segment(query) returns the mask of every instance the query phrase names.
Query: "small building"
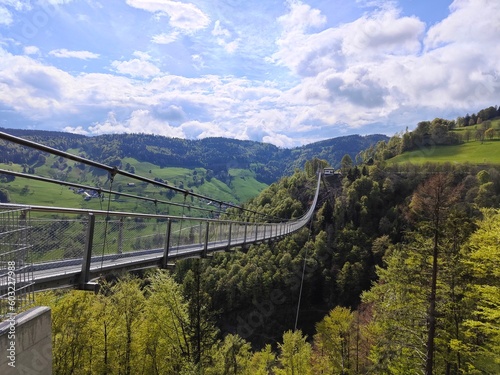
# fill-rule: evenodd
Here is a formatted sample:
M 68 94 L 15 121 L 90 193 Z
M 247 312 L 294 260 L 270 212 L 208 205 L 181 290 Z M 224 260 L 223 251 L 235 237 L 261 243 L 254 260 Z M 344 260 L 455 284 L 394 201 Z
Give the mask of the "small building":
M 335 169 L 333 168 L 324 168 L 323 170 L 323 174 L 326 176 L 330 175 L 334 175 L 335 173 Z
M 131 182 L 126 184 L 128 185 L 126 186 L 132 187 L 136 186 L 134 185 L 136 184 Z

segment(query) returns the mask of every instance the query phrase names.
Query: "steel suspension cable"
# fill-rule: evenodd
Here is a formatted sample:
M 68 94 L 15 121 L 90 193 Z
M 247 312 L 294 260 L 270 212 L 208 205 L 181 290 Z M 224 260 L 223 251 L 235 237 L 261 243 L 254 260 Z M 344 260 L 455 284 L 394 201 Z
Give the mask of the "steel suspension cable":
M 296 331 L 298 323 L 300 308 L 304 280 L 305 276 L 305 272 L 308 254 L 309 246 L 306 246 L 305 256 L 304 257 L 303 266 L 300 285 L 298 302 L 297 305 L 296 319 L 295 320 L 294 331 Z M 321 173 L 318 177 L 317 189 L 313 205 L 313 207 L 316 206 L 318 200 L 319 194 L 319 187 L 321 179 Z M 309 229 L 308 240 L 306 244 L 310 241 L 312 230 L 313 218 L 311 215 L 310 219 Z M 309 214 L 313 214 L 312 213 L 310 208 Z

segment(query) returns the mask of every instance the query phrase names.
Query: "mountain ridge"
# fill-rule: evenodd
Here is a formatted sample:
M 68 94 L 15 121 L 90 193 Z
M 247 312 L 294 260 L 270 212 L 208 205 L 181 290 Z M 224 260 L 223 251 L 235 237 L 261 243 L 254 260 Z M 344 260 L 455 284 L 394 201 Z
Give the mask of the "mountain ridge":
M 90 136 L 55 131 L 0 128 L 0 131 L 19 137 L 24 138 L 64 151 L 76 149 L 90 159 L 115 166 L 120 158 L 132 157 L 140 161 L 146 161 L 164 167 L 177 167 L 194 168 L 201 167 L 214 170 L 214 173 L 231 168 L 249 169 L 255 171 L 259 180 L 268 184 L 273 182 L 286 174 L 292 173 L 295 168 L 302 168 L 306 161 L 316 157 L 326 160 L 334 167 L 338 167 L 343 156 L 348 153 L 353 159 L 359 152 L 382 140 L 386 141 L 390 138 L 382 134 L 366 135 L 352 135 L 336 137 L 289 149 L 262 142 L 218 137 L 211 137 L 198 140 L 175 138 L 141 133 L 109 134 Z M 8 151 L 9 147 L 6 143 L 2 148 L 7 147 L 1 162 L 15 162 L 21 164 L 32 164 L 34 156 L 17 149 L 17 153 Z

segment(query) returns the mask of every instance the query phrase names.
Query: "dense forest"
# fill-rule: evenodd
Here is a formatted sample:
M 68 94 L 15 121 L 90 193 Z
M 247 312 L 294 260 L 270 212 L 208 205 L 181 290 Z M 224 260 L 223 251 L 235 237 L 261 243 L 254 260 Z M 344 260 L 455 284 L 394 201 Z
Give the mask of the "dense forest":
M 375 162 L 371 165 L 353 165 L 344 160 L 342 175 L 324 178 L 321 202 L 311 226 L 279 242 L 252 246 L 248 250 L 216 254 L 211 258 L 180 261 L 171 271 L 157 271 L 138 276 L 119 275 L 102 281 L 100 292 L 95 295 L 84 292 L 49 292 L 38 295 L 38 303 L 53 307 L 54 374 L 452 374 L 495 374 L 500 372 L 498 314 L 500 307 L 500 250 L 498 244 L 500 229 L 500 173 L 496 167 L 465 165 L 387 165 Z M 325 160 L 311 159 L 301 170 L 272 184 L 246 206 L 279 216 L 296 217 L 306 211 L 313 192 L 316 168 L 328 165 Z

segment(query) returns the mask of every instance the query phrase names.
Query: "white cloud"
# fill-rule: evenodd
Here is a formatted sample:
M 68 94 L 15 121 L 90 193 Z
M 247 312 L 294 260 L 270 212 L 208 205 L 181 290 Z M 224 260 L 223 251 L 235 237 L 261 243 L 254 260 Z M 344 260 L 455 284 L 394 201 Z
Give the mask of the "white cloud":
M 373 13 L 369 16 L 364 16 L 353 22 L 344 26 L 342 31 L 343 37 L 343 52 L 347 55 L 367 55 L 372 59 L 374 55 L 391 54 L 402 55 L 419 53 L 421 49 L 421 44 L 420 39 L 425 30 L 425 24 L 416 17 L 400 17 L 399 12 L 395 9 L 387 9 Z
M 57 49 L 49 52 L 50 55 L 60 58 L 74 58 L 86 60 L 91 59 L 95 59 L 99 58 L 100 55 L 89 51 L 72 51 L 65 49 Z
M 111 64 L 114 69 L 119 73 L 129 75 L 133 77 L 144 78 L 149 78 L 157 75 L 161 73 L 160 69 L 155 65 L 150 62 L 146 61 L 142 59 L 133 59 L 126 61 L 113 61 Z
M 323 13 L 298 1 L 290 1 L 287 13 L 279 18 L 279 29 L 269 34 L 276 38 L 273 52 L 268 52 L 273 66 L 261 64 L 257 68 L 267 72 L 266 76 L 255 74 L 256 79 L 237 77 L 239 64 L 256 67 L 246 54 L 238 54 L 239 49 L 251 50 L 257 43 L 229 18 L 214 22 L 211 28 L 190 39 L 190 45 L 179 53 L 176 46 L 149 45 L 150 49 L 134 50 L 142 47 L 127 46 L 132 55 L 106 63 L 107 74 L 92 72 L 69 73 L 37 58 L 45 46 L 31 41 L 24 48 L 24 55 L 15 55 L 0 48 L 0 106 L 28 123 L 57 124 L 57 128 L 89 135 L 110 132 L 143 132 L 190 138 L 216 136 L 267 141 L 285 148 L 334 136 L 342 132 L 369 132 L 376 123 L 380 132 L 388 124 L 400 130 L 421 120 L 441 116 L 450 108 L 471 112 L 496 103 L 500 93 L 500 50 L 497 45 L 500 12 L 498 2 L 460 0 L 454 2 L 449 17 L 427 29 L 424 23 L 415 17 L 403 17 L 393 5 L 367 11 L 356 20 L 330 27 Z M 154 14 L 162 20 L 170 16 L 162 7 L 172 1 L 129 1 Z M 88 51 L 61 50 L 50 51 L 51 56 L 101 59 L 90 65 L 89 70 L 105 59 Z M 214 54 L 222 65 L 227 64 L 235 75 L 202 75 L 209 69 L 214 72 Z M 158 42 L 174 41 L 174 34 L 161 34 L 156 23 L 151 29 Z M 174 64 L 182 65 L 183 76 L 162 72 L 163 66 L 175 70 Z M 3 47 L 22 51 L 22 45 L 5 40 Z M 177 37 L 188 31 L 167 26 Z M 190 56 L 187 61 L 168 60 L 179 55 Z M 216 42 L 234 56 L 228 56 L 215 46 Z M 265 56 L 263 49 L 258 52 L 259 58 Z M 198 48 L 204 42 L 208 49 Z M 490 16 L 481 18 L 481 12 Z M 74 61 L 64 61 L 65 66 Z
M 99 134 L 118 133 L 135 133 L 156 134 L 170 137 L 185 138 L 185 135 L 181 129 L 170 126 L 168 122 L 160 120 L 151 115 L 149 110 L 142 109 L 140 110 L 136 110 L 131 113 L 130 117 L 122 121 L 117 120 L 115 112 L 110 112 L 107 118 L 104 122 L 95 124 L 89 127 L 90 132 L 95 135 Z
M 180 126 L 186 136 L 193 139 L 200 139 L 210 137 L 227 137 L 229 133 L 225 130 L 220 128 L 220 126 L 214 123 L 210 122 L 203 122 L 195 120 L 190 120 L 192 121 L 187 121 Z M 229 136 L 233 138 L 233 135 Z
M 203 58 L 201 55 L 197 54 L 191 56 L 192 62 L 195 69 L 200 70 L 204 68 L 205 67 L 205 63 Z
M 17 0 L 0 0 L 0 25 L 4 25 L 8 26 L 12 24 L 14 19 L 11 10 L 12 8 L 16 11 L 20 11 L 27 10 L 31 9 L 31 6 L 29 2 Z
M 296 140 L 295 140 L 284 134 L 278 134 L 274 133 L 276 134 L 268 135 L 263 137 L 262 141 L 266 143 L 270 143 L 276 145 L 276 146 L 285 148 L 292 147 L 296 145 Z
M 215 36 L 229 38 L 231 37 L 231 35 L 230 31 L 222 27 L 220 23 L 220 20 L 217 20 L 214 25 L 214 27 L 211 33 Z
M 153 36 L 151 41 L 154 43 L 159 44 L 168 44 L 172 43 L 177 40 L 180 34 L 178 31 L 174 31 L 170 33 L 165 33 L 157 34 Z
M 130 105 L 129 96 L 140 97 L 137 92 L 133 93 L 134 87 L 127 78 L 103 74 L 84 74 L 73 76 L 64 71 L 51 66 L 45 65 L 27 56 L 17 56 L 6 52 L 0 48 L 0 104 L 6 107 L 11 108 L 24 118 L 36 121 L 50 121 L 54 119 L 72 118 L 77 112 L 81 117 L 91 115 L 88 111 L 92 112 L 102 108 L 117 106 Z
M 223 46 L 227 53 L 232 54 L 238 49 L 240 41 L 238 40 L 234 40 L 230 42 L 226 42 L 224 41 L 220 44 Z
M 133 56 L 135 56 L 142 60 L 149 60 L 151 59 L 151 55 L 149 53 L 141 51 L 134 51 L 133 54 Z
M 204 14 L 201 10 L 191 3 L 184 3 L 176 1 L 162 0 L 127 0 L 127 4 L 132 7 L 144 10 L 155 14 L 160 17 L 163 16 L 168 16 L 169 18 L 170 25 L 175 28 L 181 30 L 185 33 L 192 33 L 206 27 L 210 21 L 208 16 Z
M 224 48 L 227 53 L 232 54 L 238 49 L 239 44 L 240 40 L 238 39 L 230 40 L 231 36 L 231 32 L 227 29 L 226 29 L 221 26 L 220 20 L 217 20 L 214 25 L 214 27 L 211 33 L 216 37 L 216 41 L 218 45 Z
M 24 53 L 27 55 L 36 55 L 40 54 L 40 51 L 38 47 L 34 46 L 27 46 L 25 47 L 24 48 Z
M 301 79 L 300 84 L 290 91 L 300 103 L 309 103 L 308 116 L 300 119 L 303 124 L 319 122 L 325 124 L 347 123 L 352 127 L 360 127 L 371 123 L 390 120 L 391 115 L 404 111 L 418 110 L 422 119 L 429 113 L 451 108 L 463 108 L 470 111 L 471 106 L 490 105 L 495 103 L 500 92 L 499 69 L 500 50 L 496 46 L 500 29 L 500 2 L 457 0 L 451 6 L 452 14 L 426 32 L 425 24 L 417 18 L 401 16 L 393 3 L 385 3 L 383 7 L 366 14 L 352 22 L 333 27 L 321 29 L 323 17 L 317 11 L 297 1 L 291 2 L 289 12 L 278 19 L 284 31 L 276 42 L 278 49 L 269 60 L 280 66 L 284 66 Z M 479 39 L 481 48 L 476 47 Z
M 8 9 L 4 7 L 0 6 L 0 25 L 10 25 L 13 21 L 13 19 L 12 15 Z
M 32 8 L 29 2 L 18 0 L 0 0 L 0 5 L 4 6 L 8 6 L 13 8 L 17 11 L 24 10 L 24 9 L 28 10 Z
M 290 33 L 302 33 L 312 28 L 319 28 L 325 25 L 326 21 L 326 17 L 321 14 L 320 10 L 311 8 L 309 5 L 297 0 L 292 0 L 289 2 L 290 8 L 290 12 L 285 15 L 278 18 L 278 22 L 283 25 L 285 32 Z
M 65 132 L 76 134 L 85 135 L 89 135 L 90 133 L 81 126 L 71 127 L 72 126 L 67 126 L 62 129 Z
M 420 39 L 425 27 L 424 23 L 413 17 L 400 17 L 395 9 L 387 9 L 364 16 L 354 21 L 335 28 L 328 28 L 315 33 L 307 32 L 306 26 L 311 24 L 320 25 L 319 21 L 312 23 L 311 19 L 320 18 L 314 10 L 306 6 L 293 5 L 308 12 L 315 16 L 303 16 L 304 21 L 294 21 L 298 18 L 297 11 L 293 6 L 289 14 L 278 18 L 283 25 L 283 33 L 277 41 L 278 50 L 270 60 L 287 67 L 295 73 L 301 76 L 313 76 L 327 69 L 345 70 L 348 62 L 355 62 L 362 61 L 371 62 L 383 59 L 388 55 L 394 55 L 417 54 L 421 47 Z
M 71 0 L 42 0 L 42 1 L 52 5 L 56 5 L 67 4 L 73 1 Z
M 467 44 L 475 50 L 480 44 L 482 49 L 485 45 L 490 46 L 494 44 L 498 45 L 498 35 L 500 35 L 500 2 L 487 0 L 456 0 L 450 5 L 451 14 L 445 19 L 432 27 L 429 31 L 425 40 L 425 44 L 427 49 L 439 48 L 447 44 Z M 497 48 L 490 52 L 496 52 Z

